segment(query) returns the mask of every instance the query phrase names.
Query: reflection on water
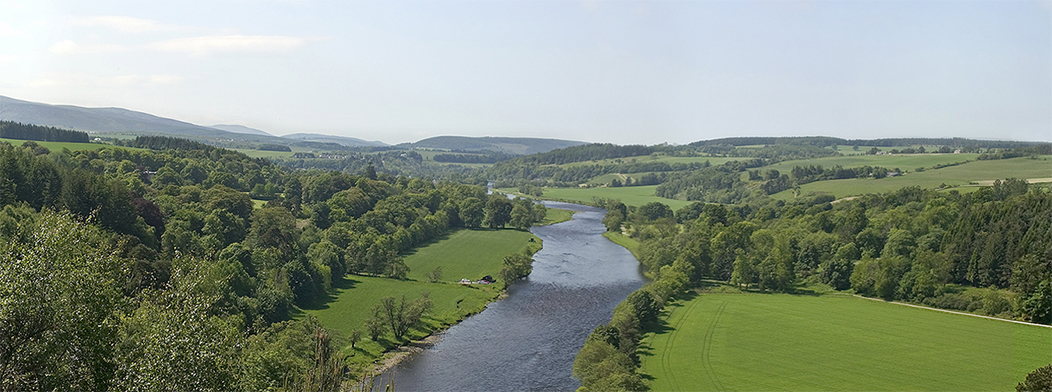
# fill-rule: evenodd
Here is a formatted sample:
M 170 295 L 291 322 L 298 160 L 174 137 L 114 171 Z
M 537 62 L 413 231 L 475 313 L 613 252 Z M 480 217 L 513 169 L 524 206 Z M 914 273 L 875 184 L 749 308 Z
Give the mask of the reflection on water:
M 593 328 L 608 321 L 615 306 L 643 283 L 637 262 L 628 251 L 600 236 L 606 230 L 601 223 L 604 210 L 568 203 L 544 202 L 547 207 L 579 211 L 571 221 L 549 226 L 532 228 L 532 232 L 543 240 L 543 249 L 534 256 L 533 272 L 527 279 L 510 286 L 508 298 L 492 304 L 482 312 L 449 329 L 438 344 L 396 367 L 384 377 L 393 377 L 397 391 L 468 391 L 573 390 L 580 384 L 570 376 L 573 358 Z

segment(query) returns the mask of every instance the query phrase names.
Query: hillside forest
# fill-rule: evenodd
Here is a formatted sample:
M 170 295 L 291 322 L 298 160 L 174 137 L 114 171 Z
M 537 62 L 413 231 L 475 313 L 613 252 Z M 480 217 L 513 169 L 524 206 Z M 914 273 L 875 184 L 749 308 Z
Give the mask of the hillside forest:
M 131 141 L 132 148 L 52 151 L 30 140 L 19 146 L 0 142 L 0 381 L 0 390 L 73 390 L 316 391 L 344 389 L 360 376 L 346 366 L 341 348 L 362 336 L 336 336 L 311 316 L 300 316 L 297 309 L 326 299 L 334 283 L 349 274 L 405 279 L 408 272 L 401 255 L 455 228 L 528 228 L 545 213 L 528 200 L 512 201 L 502 195 L 488 195 L 485 187 L 381 174 L 368 167 L 358 174 L 313 170 L 289 170 L 240 153 L 185 140 L 151 137 Z M 387 319 L 379 311 L 369 330 L 372 339 L 393 334 L 397 343 L 428 311 L 427 297 L 404 303 L 377 299 L 377 310 L 389 305 L 402 310 Z M 501 273 L 503 278 L 516 279 L 529 272 Z

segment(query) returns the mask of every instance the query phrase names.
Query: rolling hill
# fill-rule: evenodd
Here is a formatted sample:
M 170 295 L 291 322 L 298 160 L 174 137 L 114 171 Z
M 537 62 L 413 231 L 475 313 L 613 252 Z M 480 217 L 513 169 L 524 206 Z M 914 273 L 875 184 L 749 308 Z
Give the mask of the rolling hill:
M 557 149 L 586 144 L 585 142 L 555 139 L 531 138 L 489 137 L 441 136 L 437 136 L 410 143 L 399 144 L 398 147 L 415 148 L 427 148 L 449 150 L 472 151 L 492 151 L 520 155 L 526 155 L 546 152 Z
M 366 146 L 388 146 L 388 144 L 378 141 L 369 141 L 352 137 L 347 137 L 310 133 L 296 133 L 280 136 L 283 138 L 322 143 L 333 143 L 345 146 L 353 147 Z
M 210 126 L 212 128 L 235 133 L 250 134 L 261 135 L 274 136 L 261 130 L 240 125 L 232 124 L 219 124 Z

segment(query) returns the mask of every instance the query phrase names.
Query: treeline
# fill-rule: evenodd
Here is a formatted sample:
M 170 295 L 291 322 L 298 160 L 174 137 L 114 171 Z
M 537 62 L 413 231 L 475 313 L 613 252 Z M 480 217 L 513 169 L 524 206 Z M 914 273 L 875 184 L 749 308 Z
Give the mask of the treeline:
M 544 215 L 543 205 L 486 194 L 484 187 L 403 177 L 367 170 L 358 174 L 312 171 L 291 171 L 223 149 L 167 149 L 162 151 L 115 149 L 51 153 L 29 142 L 20 147 L 0 143 L 0 302 L 4 308 L 0 315 L 0 361 L 0 390 L 72 389 L 81 390 L 344 390 L 358 369 L 348 368 L 339 349 L 342 343 L 311 318 L 291 320 L 292 309 L 324 299 L 334 283 L 349 273 L 404 278 L 408 271 L 400 254 L 455 227 L 528 227 Z M 411 318 L 397 318 L 398 324 L 380 332 L 401 335 L 418 326 Z M 518 259 L 508 262 L 508 279 L 529 267 Z M 260 209 L 249 195 L 261 190 L 272 198 Z M 159 167 L 151 177 L 145 170 Z
M 1009 179 L 970 194 L 946 193 L 911 187 L 884 194 L 862 196 L 855 200 L 832 203 L 833 197 L 816 197 L 789 203 L 760 198 L 751 204 L 728 205 L 695 203 L 673 213 L 666 205 L 654 202 L 633 209 L 615 201 L 600 201 L 600 206 L 609 209 L 604 223 L 611 232 L 624 230 L 640 242 L 637 255 L 652 281 L 616 307 L 611 323 L 596 327 L 575 359 L 574 374 L 587 390 L 645 390 L 638 372 L 637 345 L 641 334 L 652 328 L 665 302 L 690 288 L 702 286 L 707 279 L 727 282 L 744 290 L 794 292 L 807 285 L 826 284 L 837 290 L 850 290 L 863 295 L 1052 325 L 1052 219 L 1052 193 L 1041 189 L 1029 189 L 1025 181 Z
M 720 165 L 687 172 L 670 173 L 662 184 L 657 187 L 655 193 L 659 197 L 727 203 L 736 203 L 749 196 L 751 190 L 747 188 L 746 183 L 742 178 L 741 172 L 745 171 L 751 168 L 766 166 L 769 162 L 762 159 L 747 159 L 749 160 L 733 161 Z
M 255 149 L 263 151 L 275 151 L 290 152 L 292 151 L 291 147 L 285 145 L 273 144 L 261 144 Z
M 977 159 L 980 160 L 988 160 L 1007 159 L 1026 156 L 1043 155 L 1047 155 L 1052 154 L 1052 143 L 1039 144 L 1039 145 L 1023 147 L 1019 147 L 1011 149 L 1005 149 L 992 152 L 987 152 L 980 155 Z
M 191 140 L 162 136 L 138 136 L 131 140 L 123 141 L 118 139 L 114 141 L 114 145 L 138 148 L 142 148 L 154 150 L 166 150 L 170 149 L 181 150 L 192 150 L 211 151 L 217 149 L 217 147 Z
M 820 165 L 808 165 L 806 166 L 794 166 L 791 172 L 791 177 L 796 183 L 801 185 L 812 182 L 827 180 L 859 178 L 867 178 L 872 177 L 876 179 L 884 178 L 893 173 L 900 174 L 899 168 L 890 169 L 882 167 L 863 166 L 852 168 L 845 168 L 840 165 L 836 165 L 830 168 L 824 168 Z
M 89 138 L 87 133 L 79 131 L 61 129 L 52 127 L 24 124 L 8 121 L 0 121 L 0 138 L 57 142 L 65 142 L 88 143 Z
M 681 258 L 695 265 L 696 277 L 722 280 L 761 290 L 790 291 L 795 283 L 820 282 L 841 290 L 850 288 L 861 294 L 967 310 L 1049 324 L 1052 296 L 1041 287 L 1051 284 L 1052 228 L 1047 217 L 1052 215 L 1052 194 L 1042 190 L 1029 190 L 1024 180 L 1005 180 L 967 195 L 909 188 L 882 195 L 863 196 L 855 200 L 831 203 L 832 197 L 814 198 L 802 203 L 772 202 L 728 208 L 723 206 L 695 204 L 671 214 L 647 214 L 645 207 L 627 215 L 624 221 L 630 233 L 641 240 L 640 261 L 653 272 Z M 982 298 L 968 300 L 964 287 L 993 288 Z M 683 230 L 670 229 L 680 223 Z
M 576 162 L 647 155 L 662 149 L 660 146 L 629 145 L 625 146 L 610 144 L 600 144 L 596 143 L 559 149 L 539 154 L 519 158 L 520 162 L 546 165 L 551 164 L 555 165 Z
M 484 154 L 450 154 L 446 153 L 442 154 L 437 154 L 432 158 L 436 162 L 465 163 L 479 163 L 490 164 L 508 160 L 514 158 L 516 155 L 507 154 L 496 152 L 491 152 Z

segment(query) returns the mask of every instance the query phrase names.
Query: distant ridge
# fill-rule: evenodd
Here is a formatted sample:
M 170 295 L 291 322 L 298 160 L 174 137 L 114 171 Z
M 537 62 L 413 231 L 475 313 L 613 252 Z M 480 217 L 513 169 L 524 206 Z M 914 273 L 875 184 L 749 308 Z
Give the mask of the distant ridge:
M 251 134 L 273 136 L 273 135 L 261 130 L 248 127 L 240 125 L 228 124 L 218 124 L 210 126 L 212 128 L 234 133 Z
M 491 151 L 519 155 L 527 155 L 546 152 L 557 149 L 586 144 L 585 142 L 556 139 L 535 138 L 487 137 L 444 136 L 437 136 L 410 143 L 399 144 L 398 147 L 415 148 L 428 148 L 448 150 L 471 151 Z
M 0 95 L 0 119 L 26 124 L 41 125 L 87 132 L 128 135 L 163 135 L 188 139 L 225 147 L 254 148 L 261 144 L 275 144 L 332 150 L 346 149 L 344 144 L 332 142 L 319 142 L 278 137 L 260 130 L 238 125 L 221 124 L 209 127 L 121 108 L 90 108 L 68 105 L 54 105 L 20 100 Z
M 698 141 L 688 144 L 692 146 L 717 146 L 722 145 L 737 146 L 760 145 L 810 145 L 823 147 L 835 145 L 844 146 L 888 147 L 914 145 L 940 145 L 964 147 L 982 146 L 988 148 L 1012 148 L 1044 144 L 1048 142 L 1034 141 L 984 140 L 969 139 L 957 137 L 953 138 L 892 138 L 870 139 L 846 139 L 823 136 L 800 136 L 798 137 L 731 137 Z
M 204 136 L 227 132 L 184 122 L 120 108 L 89 108 L 67 105 L 53 105 L 26 101 L 0 96 L 0 119 L 22 123 L 56 127 L 91 132 L 124 133 L 160 133 L 189 136 Z
M 334 143 L 345 146 L 352 147 L 359 147 L 366 146 L 370 147 L 377 146 L 388 146 L 388 144 L 378 141 L 369 141 L 357 138 L 309 133 L 296 133 L 292 134 L 281 136 L 282 138 L 323 143 Z

